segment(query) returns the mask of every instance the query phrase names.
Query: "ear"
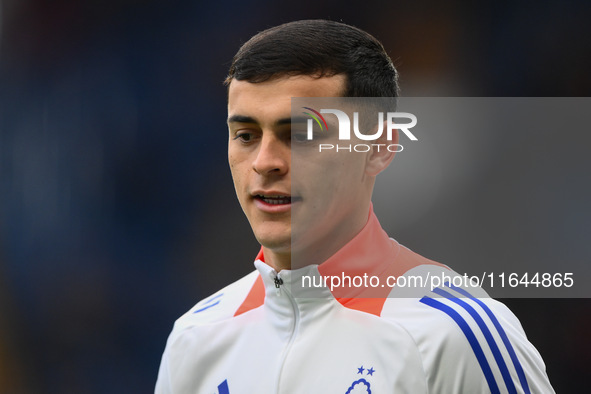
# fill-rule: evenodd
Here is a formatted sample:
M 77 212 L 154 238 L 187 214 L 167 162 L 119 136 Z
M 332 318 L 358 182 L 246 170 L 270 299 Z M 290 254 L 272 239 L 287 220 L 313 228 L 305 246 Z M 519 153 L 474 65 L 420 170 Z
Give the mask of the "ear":
M 372 145 L 372 149 L 368 153 L 366 164 L 366 174 L 374 177 L 387 168 L 393 159 L 398 148 L 399 133 L 397 129 L 392 130 L 392 140 L 387 140 L 387 125 L 384 121 L 383 128 L 384 132 L 382 134 Z

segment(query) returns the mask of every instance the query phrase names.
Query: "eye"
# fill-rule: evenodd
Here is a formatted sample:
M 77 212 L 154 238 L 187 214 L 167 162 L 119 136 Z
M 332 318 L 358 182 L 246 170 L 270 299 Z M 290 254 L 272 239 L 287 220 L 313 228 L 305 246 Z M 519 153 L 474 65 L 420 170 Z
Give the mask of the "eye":
M 302 144 L 300 143 L 305 143 L 310 142 L 308 139 L 308 133 L 306 128 L 304 124 L 298 123 L 293 123 L 291 124 L 290 133 L 290 137 L 292 142 Z
M 308 142 L 307 133 L 305 132 L 292 132 L 291 137 L 292 141 L 299 143 Z
M 236 133 L 235 138 L 234 136 L 233 140 L 238 140 L 243 143 L 248 143 L 252 142 L 255 138 L 256 137 L 254 133 L 250 131 L 243 130 Z

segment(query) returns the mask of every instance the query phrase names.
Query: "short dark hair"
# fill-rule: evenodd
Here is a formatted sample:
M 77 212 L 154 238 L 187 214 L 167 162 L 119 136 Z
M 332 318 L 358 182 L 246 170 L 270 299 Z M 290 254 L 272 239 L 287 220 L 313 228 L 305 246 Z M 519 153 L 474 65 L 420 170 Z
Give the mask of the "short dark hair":
M 343 97 L 398 97 L 398 74 L 392 62 L 381 43 L 371 35 L 360 29 L 342 23 L 326 20 L 301 20 L 280 25 L 261 32 L 254 36 L 241 47 L 233 59 L 225 84 L 229 85 L 233 79 L 257 83 L 288 75 L 308 75 L 321 77 L 342 74 L 346 75 L 346 86 Z

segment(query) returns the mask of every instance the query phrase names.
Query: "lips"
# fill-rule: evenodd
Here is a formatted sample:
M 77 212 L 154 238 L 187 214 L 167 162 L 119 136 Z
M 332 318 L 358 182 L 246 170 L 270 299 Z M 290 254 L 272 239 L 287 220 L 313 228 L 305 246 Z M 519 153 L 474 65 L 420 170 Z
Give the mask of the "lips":
M 282 195 L 270 195 L 258 194 L 254 196 L 254 197 L 268 204 L 272 205 L 291 204 L 292 199 L 290 196 Z
M 299 202 L 303 199 L 299 196 L 295 196 L 280 190 L 254 190 L 251 195 L 253 199 L 257 204 L 257 206 L 265 211 L 274 212 L 282 211 L 286 209 L 290 210 L 294 203 Z

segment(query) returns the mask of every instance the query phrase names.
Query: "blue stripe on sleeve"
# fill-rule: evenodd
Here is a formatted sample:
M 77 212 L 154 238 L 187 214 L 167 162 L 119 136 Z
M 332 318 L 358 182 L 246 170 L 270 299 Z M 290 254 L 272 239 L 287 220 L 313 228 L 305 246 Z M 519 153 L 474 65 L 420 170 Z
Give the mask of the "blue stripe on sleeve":
M 472 296 L 470 293 L 463 289 L 452 285 L 447 286 L 461 294 L 474 300 L 487 314 L 501 337 L 510 356 L 516 370 L 523 390 L 525 394 L 531 394 L 531 392 L 524 372 L 521 364 L 507 335 L 502 326 L 494 314 L 486 304 L 480 300 Z
M 445 313 L 452 318 L 461 329 L 468 340 L 484 374 L 484 375 L 492 394 L 500 394 L 500 391 L 490 367 L 479 343 L 473 332 L 467 323 L 457 311 L 447 305 L 429 297 L 426 296 L 421 298 L 420 302 L 439 310 Z
M 476 322 L 484 335 L 498 365 L 509 393 L 514 394 L 518 394 L 516 389 L 509 371 L 501 353 L 488 327 L 482 318 L 472 306 L 454 296 L 446 291 L 436 287 L 433 292 L 446 298 L 464 308 L 472 317 Z
M 194 311 L 193 314 L 201 312 L 219 304 L 221 300 L 220 298 L 224 295 L 222 293 L 218 295 L 214 297 L 213 297 L 205 302 L 203 307 L 199 309 Z
M 228 385 L 227 380 L 225 380 L 219 385 L 218 386 L 218 394 L 229 394 L 229 389 Z

